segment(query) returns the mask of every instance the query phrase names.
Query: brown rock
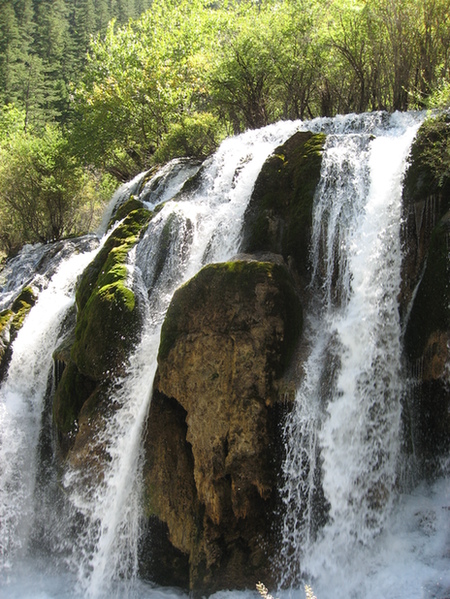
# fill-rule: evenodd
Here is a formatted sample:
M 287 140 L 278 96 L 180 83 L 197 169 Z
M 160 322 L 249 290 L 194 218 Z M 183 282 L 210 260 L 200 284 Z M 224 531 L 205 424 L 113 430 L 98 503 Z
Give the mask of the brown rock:
M 280 412 L 279 385 L 296 343 L 301 325 L 301 310 L 286 268 L 272 262 L 239 261 L 205 267 L 197 276 L 175 294 L 163 328 L 154 396 L 150 411 L 146 444 L 147 456 L 145 476 L 148 514 L 153 514 L 167 524 L 171 544 L 190 555 L 190 589 L 199 592 L 212 592 L 220 588 L 252 587 L 258 578 L 271 581 L 270 552 L 265 544 L 273 538 L 271 527 L 276 500 L 277 465 L 281 450 L 277 428 Z

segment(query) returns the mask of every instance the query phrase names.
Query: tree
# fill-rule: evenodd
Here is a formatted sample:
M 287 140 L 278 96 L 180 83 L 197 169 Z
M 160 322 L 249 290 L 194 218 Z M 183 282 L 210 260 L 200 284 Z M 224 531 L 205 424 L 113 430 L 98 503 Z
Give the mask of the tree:
M 271 96 L 270 92 L 273 80 L 273 65 L 270 59 L 266 37 L 268 29 L 263 26 L 256 28 L 245 15 L 237 23 L 237 32 L 227 32 L 222 41 L 221 55 L 212 72 L 210 78 L 213 100 L 218 110 L 228 121 L 232 123 L 234 132 L 238 133 L 247 128 L 255 129 L 266 125 L 273 119 L 273 108 L 270 101 Z
M 3 141 L 0 147 L 0 211 L 3 217 L 0 227 L 0 245 L 8 251 L 12 251 L 15 245 L 30 242 L 48 242 L 89 230 L 94 214 L 95 203 L 94 198 L 102 199 L 99 188 L 95 189 L 95 178 L 79 167 L 70 154 L 67 141 L 58 127 L 47 125 L 42 135 L 36 136 L 30 133 L 18 132 L 14 122 L 7 135 L 3 131 Z M 9 117 L 9 121 L 23 118 L 23 113 L 18 112 L 14 114 L 11 109 L 4 116 Z
M 15 77 L 14 73 L 19 56 L 20 39 L 19 30 L 17 19 L 12 0 L 0 3 L 0 90 L 2 102 L 6 104 L 14 101 L 13 84 Z
M 86 70 L 75 94 L 78 119 L 75 125 L 73 139 L 85 161 L 92 162 L 112 172 L 120 179 L 126 179 L 149 164 L 157 149 L 161 148 L 172 127 L 185 121 L 186 117 L 195 116 L 204 103 L 205 89 L 205 75 L 210 60 L 208 48 L 214 38 L 214 25 L 203 0 L 178 2 L 159 0 L 154 2 L 152 8 L 139 19 L 119 28 L 111 21 L 104 38 L 92 40 Z

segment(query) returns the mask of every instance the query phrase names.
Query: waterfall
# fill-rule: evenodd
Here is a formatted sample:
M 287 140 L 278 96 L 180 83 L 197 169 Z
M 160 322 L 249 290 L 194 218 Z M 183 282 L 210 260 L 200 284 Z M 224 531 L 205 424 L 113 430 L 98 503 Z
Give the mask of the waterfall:
M 14 349 L 6 380 L 1 384 L 0 423 L 0 574 L 12 566 L 10 562 L 26 551 L 35 508 L 34 496 L 37 462 L 37 449 L 45 398 L 50 380 L 53 351 L 62 339 L 61 330 L 64 319 L 73 302 L 77 277 L 91 261 L 96 250 L 86 251 L 80 254 L 75 252 L 76 246 L 70 245 L 71 256 L 61 262 L 64 252 L 51 264 L 51 279 L 39 277 L 40 284 L 45 287 L 40 294 L 36 304 L 26 319 L 14 343 Z M 20 259 L 15 261 L 16 269 L 12 269 L 13 274 L 30 272 L 30 265 L 35 266 L 37 256 L 40 261 L 45 253 L 39 245 L 34 252 L 28 247 Z M 8 294 L 9 286 L 5 285 Z
M 195 161 L 177 160 L 156 172 L 145 172 L 118 189 L 106 211 L 98 236 L 104 236 L 112 213 L 133 195 L 155 212 L 145 233 L 127 257 L 128 286 L 138 297 L 145 316 L 141 336 L 124 370 L 110 383 L 111 410 L 94 442 L 106 457 L 100 480 L 91 481 L 84 466 L 62 464 L 58 473 L 50 455 L 51 486 L 40 480 L 41 440 L 47 435 L 52 379 L 52 354 L 64 339 L 66 318 L 73 308 L 76 279 L 94 257 L 98 240 L 27 247 L 0 272 L 0 310 L 8 306 L 26 284 L 40 293 L 14 343 L 8 374 L 0 389 L 0 594 L 8 599 L 100 599 L 104 597 L 180 597 L 181 591 L 158 589 L 139 580 L 138 554 L 144 526 L 141 505 L 142 439 L 151 396 L 162 323 L 174 291 L 207 264 L 231 259 L 239 250 L 244 214 L 262 164 L 274 149 L 298 131 L 326 132 L 321 179 L 316 193 L 311 248 L 311 281 L 304 339 L 309 351 L 294 407 L 285 424 L 284 437 L 286 447 L 281 494 L 285 511 L 280 555 L 283 571 L 282 587 L 312 580 L 318 599 L 354 596 L 360 599 L 377 599 L 389 593 L 372 593 L 365 582 L 371 567 L 389 571 L 389 565 L 376 557 L 373 548 L 380 542 L 389 560 L 397 548 L 404 557 L 406 518 L 420 517 L 438 529 L 446 516 L 435 500 L 402 496 L 396 504 L 398 465 L 401 449 L 400 422 L 403 385 L 400 343 L 401 334 L 396 299 L 399 286 L 401 251 L 399 239 L 401 182 L 409 148 L 422 116 L 373 114 L 280 123 L 225 140 L 217 152 L 201 165 Z M 428 564 L 438 552 L 416 536 L 407 544 L 419 548 Z M 368 555 L 361 572 L 354 572 L 357 553 Z M 408 592 L 401 599 L 420 598 Z M 404 566 L 403 580 L 412 568 Z M 196 184 L 184 185 L 194 175 Z M 428 570 L 416 580 L 427 580 Z M 401 516 L 388 520 L 399 509 Z M 419 562 L 414 555 L 407 564 Z M 238 596 L 233 590 L 223 596 Z
M 114 391 L 111 398 L 116 410 L 94 442 L 108 457 L 102 479 L 92 486 L 83 468 L 70 467 L 64 475 L 63 485 L 73 517 L 77 519 L 77 534 L 67 561 L 71 570 L 76 572 L 79 592 L 86 598 L 128 593 L 137 575 L 138 544 L 141 532 L 139 470 L 141 466 L 140 452 L 143 428 L 149 405 L 159 343 L 160 329 L 171 298 L 176 288 L 191 277 L 205 264 L 228 259 L 238 252 L 243 215 L 257 176 L 268 155 L 300 127 L 302 123 L 281 123 L 259 131 L 252 131 L 239 137 L 226 140 L 216 154 L 203 166 L 200 184 L 196 191 L 181 192 L 184 180 L 198 170 L 198 165 L 174 163 L 178 175 L 167 177 L 174 171 L 160 173 L 140 190 L 135 184 L 145 177 L 136 178 L 130 188 L 151 208 L 158 204 L 164 204 L 153 218 L 142 239 L 129 257 L 129 284 L 145 301 L 146 316 L 140 343 L 130 358 L 127 372 L 114 382 Z M 122 203 L 124 187 L 117 196 Z
M 287 420 L 285 429 L 286 455 L 282 494 L 286 511 L 283 536 L 284 583 L 298 582 L 303 576 L 327 580 L 335 596 L 346 596 L 348 577 L 353 578 L 354 559 L 382 532 L 394 498 L 401 446 L 401 407 L 403 388 L 400 339 L 401 331 L 397 301 L 400 285 L 401 250 L 400 229 L 402 178 L 410 146 L 419 125 L 407 116 L 404 121 L 397 120 L 384 130 L 356 134 L 342 133 L 328 135 L 324 153 L 321 181 L 316 191 L 311 252 L 313 300 L 307 328 L 310 350 L 293 410 Z

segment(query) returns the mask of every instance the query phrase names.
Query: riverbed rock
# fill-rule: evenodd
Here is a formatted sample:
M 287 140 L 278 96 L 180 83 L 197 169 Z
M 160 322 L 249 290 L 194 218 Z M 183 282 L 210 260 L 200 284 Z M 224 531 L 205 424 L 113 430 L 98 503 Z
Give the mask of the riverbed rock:
M 169 543 L 189 557 L 189 572 L 184 572 L 190 588 L 196 595 L 224 588 L 252 588 L 259 577 L 271 583 L 275 574 L 270 566 L 274 550 L 274 512 L 277 496 L 276 487 L 282 441 L 279 430 L 283 401 L 282 380 L 301 331 L 301 307 L 288 269 L 278 261 L 241 260 L 207 266 L 175 293 L 162 329 L 157 372 L 147 428 L 145 473 L 146 509 L 148 519 L 166 524 Z M 159 555 L 153 550 L 153 571 L 157 570 Z

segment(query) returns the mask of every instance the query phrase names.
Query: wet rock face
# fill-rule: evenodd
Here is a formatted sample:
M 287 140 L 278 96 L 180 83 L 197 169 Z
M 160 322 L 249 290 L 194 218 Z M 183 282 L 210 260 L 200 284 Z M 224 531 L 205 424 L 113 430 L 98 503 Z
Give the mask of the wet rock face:
M 251 199 L 245 215 L 242 247 L 242 251 L 253 253 L 263 251 L 268 251 L 281 254 L 285 260 L 292 264 L 296 272 L 302 277 L 306 275 L 309 262 L 309 247 L 314 193 L 320 177 L 320 172 L 325 135 L 308 132 L 298 132 L 277 148 L 264 164 L 257 179 Z
M 444 161 L 450 145 L 450 117 L 442 116 L 424 123 L 411 150 L 410 165 L 406 174 L 403 197 L 403 237 L 404 255 L 400 307 L 405 323 L 405 354 L 416 381 L 413 398 L 415 447 L 419 454 L 424 472 L 430 473 L 438 468 L 439 458 L 450 450 L 450 374 L 448 365 L 450 360 L 450 176 Z
M 0 381 L 2 380 L 6 372 L 11 356 L 11 346 L 19 331 L 27 314 L 29 313 L 37 298 L 32 288 L 25 287 L 11 305 L 11 307 L 0 312 Z
M 226 588 L 252 587 L 258 576 L 267 578 L 273 539 L 273 513 L 276 501 L 277 465 L 281 450 L 278 429 L 281 399 L 279 385 L 299 335 L 301 310 L 287 268 L 272 262 L 239 261 L 205 267 L 196 277 L 176 292 L 163 327 L 154 395 L 150 411 L 146 444 L 145 484 L 147 492 L 146 513 L 167 524 L 169 541 L 190 558 L 189 587 L 196 592 Z

